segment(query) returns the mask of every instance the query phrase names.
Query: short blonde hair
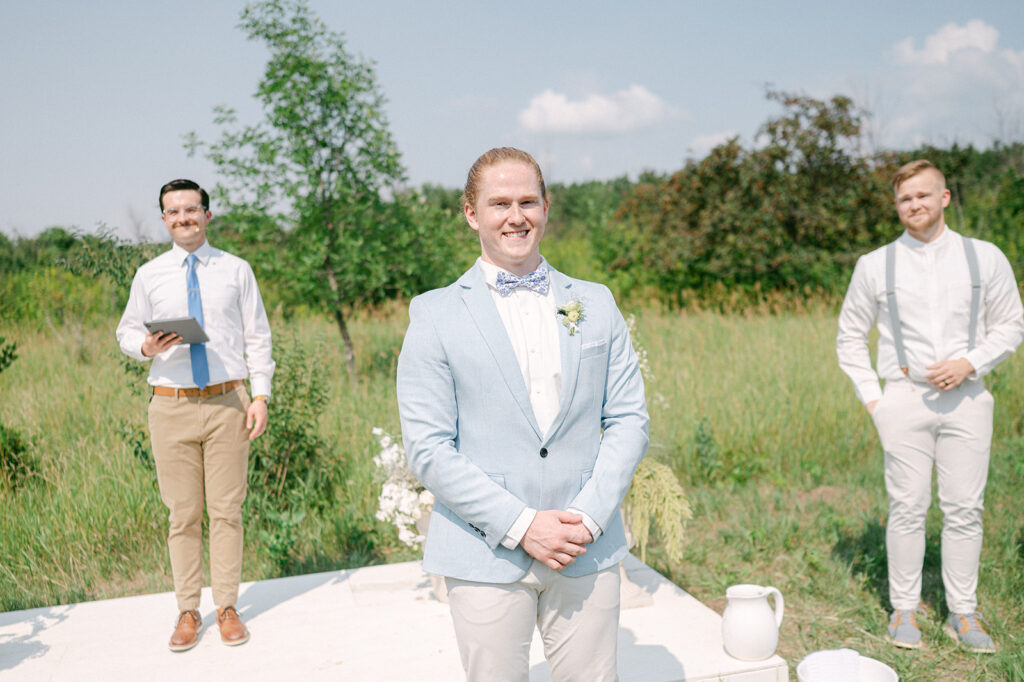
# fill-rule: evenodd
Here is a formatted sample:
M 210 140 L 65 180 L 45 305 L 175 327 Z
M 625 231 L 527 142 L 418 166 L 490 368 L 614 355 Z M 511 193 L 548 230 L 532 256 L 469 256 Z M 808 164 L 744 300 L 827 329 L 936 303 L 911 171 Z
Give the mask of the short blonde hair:
M 541 170 L 535 159 L 528 153 L 519 149 L 511 147 L 493 148 L 482 155 L 476 160 L 469 170 L 462 197 L 461 197 L 463 205 L 468 204 L 475 208 L 480 177 L 485 169 L 506 161 L 521 162 L 531 167 L 536 175 L 543 200 L 548 202 L 548 194 Z
M 893 177 L 891 183 L 894 191 L 898 191 L 899 186 L 908 179 L 928 170 L 932 170 L 938 174 L 943 188 L 945 188 L 945 176 L 940 170 L 929 161 L 925 159 L 919 159 L 908 162 L 899 168 Z

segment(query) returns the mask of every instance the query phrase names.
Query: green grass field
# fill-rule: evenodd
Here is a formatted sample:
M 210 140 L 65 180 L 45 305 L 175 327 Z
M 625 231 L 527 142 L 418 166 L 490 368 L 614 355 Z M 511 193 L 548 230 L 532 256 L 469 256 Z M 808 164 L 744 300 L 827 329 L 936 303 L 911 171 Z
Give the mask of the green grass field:
M 833 311 L 815 309 L 799 315 L 725 315 L 667 313 L 638 309 L 636 341 L 649 353 L 648 394 L 652 418 L 650 455 L 675 469 L 694 505 L 683 562 L 668 562 L 654 541 L 647 560 L 694 596 L 721 612 L 726 587 L 739 581 L 775 585 L 787 599 L 779 651 L 794 667 L 805 654 L 819 649 L 849 647 L 892 665 L 904 680 L 1024 680 L 1024 520 L 1019 501 L 1024 484 L 1024 361 L 1013 357 L 987 381 L 997 400 L 995 435 L 985 518 L 986 529 L 979 598 L 1001 653 L 985 656 L 961 652 L 939 631 L 945 612 L 939 568 L 940 517 L 934 506 L 929 520 L 924 592 L 926 651 L 893 650 L 883 638 L 888 607 L 884 545 L 886 510 L 881 453 L 871 422 L 835 363 Z M 0 421 L 30 437 L 37 474 L 14 489 L 0 486 L 0 609 L 9 610 L 173 589 L 164 544 L 165 514 L 145 452 L 145 400 L 130 389 L 119 361 L 112 321 L 99 326 L 2 330 L 19 344 L 19 359 L 0 376 Z M 375 426 L 399 433 L 392 379 L 406 319 L 402 308 L 390 313 L 358 316 L 352 325 L 361 370 L 358 381 L 346 376 L 337 329 L 322 319 L 273 320 L 276 338 L 323 356 L 317 374 L 329 387 L 329 400 L 318 429 L 329 444 L 338 484 L 326 512 L 307 514 L 284 539 L 254 532 L 247 534 L 244 580 L 416 558 L 375 515 L 377 490 L 371 458 L 378 451 L 370 430 Z

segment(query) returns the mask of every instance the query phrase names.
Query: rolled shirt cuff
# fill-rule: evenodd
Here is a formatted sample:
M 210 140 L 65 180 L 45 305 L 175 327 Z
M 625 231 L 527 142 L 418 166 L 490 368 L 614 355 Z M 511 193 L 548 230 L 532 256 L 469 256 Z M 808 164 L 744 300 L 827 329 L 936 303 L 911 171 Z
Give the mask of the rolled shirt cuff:
M 866 405 L 873 401 L 879 400 L 882 396 L 882 390 L 879 383 L 876 379 L 875 381 L 862 383 L 855 386 L 857 392 L 861 400 L 862 404 Z
M 526 506 L 501 541 L 501 545 L 508 549 L 513 550 L 518 546 L 536 516 L 537 510 Z
M 127 332 L 120 345 L 123 352 L 134 359 L 145 362 L 150 362 L 153 358 L 149 356 L 145 356 L 142 352 L 142 347 L 145 341 L 145 335 L 131 332 Z
M 269 378 L 265 376 L 254 376 L 250 375 L 249 379 L 250 383 L 251 395 L 254 396 L 260 395 L 267 396 L 268 401 L 271 395 L 271 382 Z
M 988 367 L 989 363 L 983 352 L 976 348 L 963 356 L 962 357 L 970 363 L 974 371 L 966 377 L 969 380 L 974 380 L 982 377 L 988 373 Z

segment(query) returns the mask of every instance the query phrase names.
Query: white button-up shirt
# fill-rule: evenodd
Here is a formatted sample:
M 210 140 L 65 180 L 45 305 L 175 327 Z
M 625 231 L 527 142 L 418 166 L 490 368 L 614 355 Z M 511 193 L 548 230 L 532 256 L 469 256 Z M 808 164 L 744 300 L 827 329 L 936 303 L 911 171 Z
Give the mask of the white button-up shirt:
M 561 386 L 561 360 L 559 331 L 553 287 L 549 286 L 547 293 L 543 295 L 524 287 L 515 288 L 508 296 L 503 296 L 497 291 L 496 281 L 500 268 L 478 258 L 477 262 L 483 273 L 500 318 L 507 333 L 520 367 L 538 426 L 543 434 L 547 432 L 559 411 Z M 501 544 L 513 550 L 519 543 L 535 517 L 537 510 L 527 507 L 521 514 L 503 539 Z M 577 510 L 569 509 L 583 517 L 583 522 L 596 540 L 602 531 L 588 515 Z M 546 267 L 546 261 L 542 260 L 542 265 Z
M 270 327 L 254 274 L 246 261 L 204 243 L 195 253 L 198 261 L 196 269 L 203 309 L 204 329 L 210 340 L 206 344 L 210 384 L 249 378 L 253 395 L 270 395 L 271 381 L 275 366 L 272 356 Z M 193 387 L 189 345 L 178 344 L 152 358 L 145 357 L 141 351 L 147 332 L 143 322 L 189 316 L 186 277 L 188 252 L 175 243 L 170 250 L 141 266 L 134 276 L 127 305 L 115 334 L 124 353 L 139 360 L 152 360 L 148 382 L 152 385 L 180 388 Z
M 961 236 L 946 227 L 932 242 L 922 242 L 905 232 L 896 241 L 895 272 L 895 291 L 910 380 L 926 382 L 927 366 L 948 360 L 965 357 L 976 370 L 970 379 L 977 380 L 1014 352 L 1024 337 L 1024 310 L 1011 266 L 1002 252 L 990 242 L 974 240 L 982 287 L 974 350 L 968 350 L 972 283 Z M 905 378 L 898 363 L 886 290 L 886 255 L 884 246 L 858 259 L 839 317 L 837 351 L 840 366 L 853 382 L 858 397 L 864 405 L 882 396 L 879 378 L 887 380 Z M 872 367 L 868 344 L 868 334 L 876 319 L 879 332 L 877 372 Z

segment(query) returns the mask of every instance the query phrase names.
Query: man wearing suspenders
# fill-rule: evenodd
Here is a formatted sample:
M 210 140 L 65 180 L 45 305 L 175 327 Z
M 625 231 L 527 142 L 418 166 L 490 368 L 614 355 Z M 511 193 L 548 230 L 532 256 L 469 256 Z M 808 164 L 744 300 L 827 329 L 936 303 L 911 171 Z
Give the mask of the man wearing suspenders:
M 893 609 L 887 633 L 895 646 L 920 649 L 923 642 L 916 615 L 920 603 L 922 567 L 925 551 L 925 520 L 930 503 L 932 469 L 936 470 L 940 508 L 944 514 L 941 541 L 942 576 L 949 614 L 944 628 L 960 645 L 974 652 L 994 652 L 996 648 L 978 615 L 976 594 L 982 538 L 982 513 L 992 434 L 993 399 L 981 379 L 1014 351 L 1024 338 L 1024 310 L 1009 261 L 994 244 L 957 235 L 944 224 L 944 210 L 951 196 L 941 172 L 925 159 L 906 163 L 893 178 L 896 210 L 905 231 L 896 241 L 859 258 L 839 318 L 837 346 L 840 367 L 851 378 L 857 395 L 874 421 L 884 452 L 884 468 L 889 507 L 886 541 L 890 599 Z M 876 320 L 879 332 L 877 370 L 872 368 L 867 337 Z

